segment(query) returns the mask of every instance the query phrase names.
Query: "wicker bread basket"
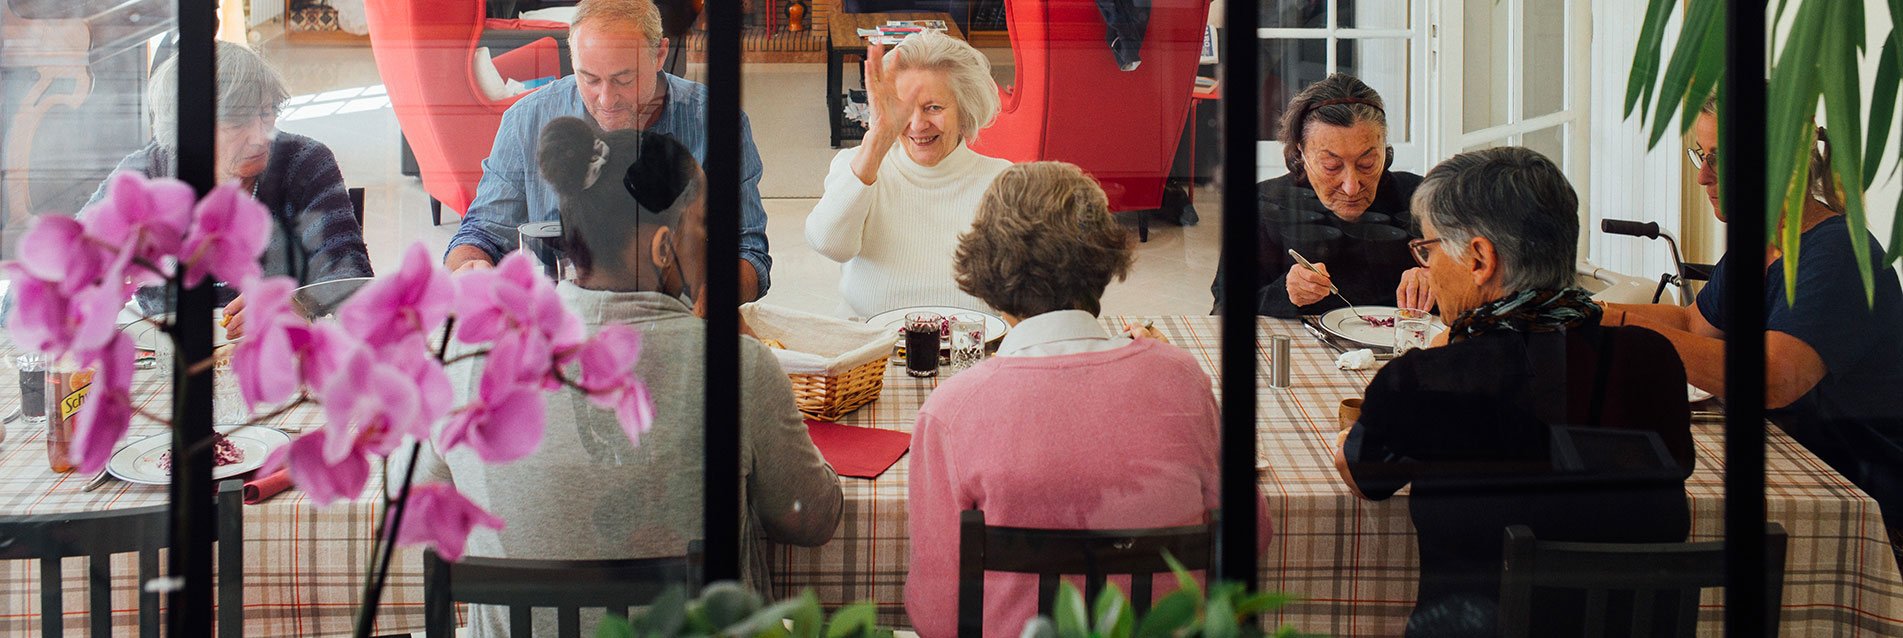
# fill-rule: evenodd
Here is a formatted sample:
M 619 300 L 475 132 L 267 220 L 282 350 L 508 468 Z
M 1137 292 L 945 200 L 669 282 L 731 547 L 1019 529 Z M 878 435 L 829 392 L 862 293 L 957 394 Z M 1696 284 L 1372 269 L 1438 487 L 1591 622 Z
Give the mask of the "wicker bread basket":
M 785 347 L 772 349 L 790 378 L 797 406 L 802 414 L 818 420 L 833 421 L 877 399 L 882 391 L 885 371 L 897 334 L 882 326 L 875 326 L 758 303 L 741 306 L 741 314 L 754 333 L 770 346 L 775 342 Z

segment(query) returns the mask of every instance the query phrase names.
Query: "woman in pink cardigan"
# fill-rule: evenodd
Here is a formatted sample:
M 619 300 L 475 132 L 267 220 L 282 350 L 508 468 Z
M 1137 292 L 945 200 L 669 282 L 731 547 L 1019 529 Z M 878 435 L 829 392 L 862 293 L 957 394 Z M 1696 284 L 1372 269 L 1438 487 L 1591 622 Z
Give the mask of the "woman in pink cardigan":
M 914 431 L 909 488 L 911 551 L 905 606 L 918 634 L 927 638 L 956 636 L 960 511 L 981 508 L 990 525 L 1069 529 L 1129 529 L 1203 524 L 1208 510 L 1219 507 L 1219 412 L 1209 377 L 1189 354 L 1172 346 L 1151 328 L 1133 337 L 1109 334 L 1098 324 L 1099 299 L 1111 279 L 1124 277 L 1133 262 L 1128 233 L 1108 213 L 1105 193 L 1077 167 L 1058 161 L 1014 165 L 1002 173 L 985 193 L 972 230 L 960 238 L 954 265 L 959 288 L 1003 312 L 1012 327 L 994 357 L 939 384 L 922 408 Z M 1036 611 L 1036 576 L 990 572 L 985 578 L 985 636 L 1016 636 Z M 1159 597 L 1175 589 L 1173 577 L 1160 577 L 1154 585 Z M 1263 545 L 1270 531 L 1265 508 L 1260 508 Z M 1129 592 L 1128 578 L 1111 580 Z

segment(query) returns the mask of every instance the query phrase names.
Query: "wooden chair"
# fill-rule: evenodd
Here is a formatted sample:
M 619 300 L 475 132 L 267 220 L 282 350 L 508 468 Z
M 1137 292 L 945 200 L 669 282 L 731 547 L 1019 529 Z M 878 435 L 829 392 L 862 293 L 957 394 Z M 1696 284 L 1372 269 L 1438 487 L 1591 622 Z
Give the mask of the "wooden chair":
M 1501 635 L 1509 637 L 1531 636 L 1534 588 L 1583 590 L 1586 595 L 1585 623 L 1578 635 L 1593 637 L 1609 635 L 1658 636 L 1654 611 L 1664 595 L 1677 593 L 1675 623 L 1667 635 L 1689 637 L 1695 634 L 1700 589 L 1724 585 L 1725 563 L 1724 542 L 1676 543 L 1590 543 L 1538 541 L 1528 526 L 1516 525 L 1506 528 L 1499 620 Z M 1766 524 L 1767 590 L 1771 601 L 1781 601 L 1787 541 L 1786 531 L 1776 522 Z M 1630 618 L 1608 619 L 1607 596 L 1615 591 L 1633 593 Z M 1768 636 L 1776 637 L 1781 606 L 1774 602 L 1766 607 L 1764 626 Z
M 1139 617 L 1149 609 L 1153 597 L 1152 582 L 1155 575 L 1171 572 L 1162 555 L 1165 549 L 1190 570 L 1208 570 L 1213 564 L 1220 518 L 1218 510 L 1210 510 L 1206 524 L 1166 528 L 1111 530 L 1042 529 L 988 526 L 982 510 L 968 510 L 961 513 L 958 600 L 959 636 L 980 637 L 984 629 L 984 576 L 987 571 L 1038 574 L 1038 613 L 1050 615 L 1062 575 L 1084 575 L 1086 585 L 1084 595 L 1087 604 L 1093 604 L 1110 575 L 1131 575 L 1131 603 Z
M 454 563 L 442 560 L 432 549 L 424 552 L 426 633 L 427 638 L 454 638 L 457 625 L 456 602 L 508 607 L 511 636 L 533 636 L 532 608 L 556 608 L 559 637 L 581 638 L 580 609 L 604 609 L 626 616 L 632 607 L 648 605 L 671 586 L 700 584 L 702 555 L 701 542 L 690 542 L 686 556 L 614 560 L 542 560 L 466 557 Z
M 361 188 L 348 188 L 347 192 L 352 206 L 355 219 L 359 226 L 360 233 L 363 230 L 365 218 L 365 189 Z
M 51 638 L 63 635 L 63 557 L 89 557 L 86 578 L 88 587 L 90 636 L 101 638 L 114 635 L 111 555 L 126 553 L 138 553 L 139 613 L 139 636 L 153 638 L 160 636 L 160 595 L 142 586 L 160 575 L 159 550 L 169 547 L 170 526 L 169 507 L 162 505 L 115 511 L 0 517 L 0 560 L 37 560 L 40 566 L 41 636 Z M 219 484 L 217 499 L 218 525 L 217 630 L 219 638 L 238 638 L 243 632 L 242 586 L 243 538 L 242 481 L 232 479 Z

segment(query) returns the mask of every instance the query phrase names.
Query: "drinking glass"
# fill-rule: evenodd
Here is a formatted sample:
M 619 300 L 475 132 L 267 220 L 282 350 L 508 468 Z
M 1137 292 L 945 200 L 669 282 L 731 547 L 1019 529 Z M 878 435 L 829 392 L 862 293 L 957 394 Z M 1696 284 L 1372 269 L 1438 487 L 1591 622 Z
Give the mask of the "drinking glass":
M 1427 311 L 1412 309 L 1398 309 L 1395 315 L 1394 355 L 1398 356 L 1413 350 L 1427 347 L 1430 338 L 1432 321 L 1431 316 Z
M 944 319 L 940 314 L 929 312 L 911 312 L 905 316 L 906 342 L 906 369 L 908 376 L 924 378 L 936 376 L 938 371 L 938 356 L 941 332 L 944 325 Z
M 240 387 L 227 355 L 215 358 L 213 384 L 213 422 L 217 425 L 234 425 L 246 423 L 250 417 L 250 412 L 244 401 Z
M 950 339 L 950 348 L 948 374 L 954 374 L 969 368 L 983 361 L 985 354 L 986 333 L 984 317 L 972 314 L 955 314 L 949 319 Z

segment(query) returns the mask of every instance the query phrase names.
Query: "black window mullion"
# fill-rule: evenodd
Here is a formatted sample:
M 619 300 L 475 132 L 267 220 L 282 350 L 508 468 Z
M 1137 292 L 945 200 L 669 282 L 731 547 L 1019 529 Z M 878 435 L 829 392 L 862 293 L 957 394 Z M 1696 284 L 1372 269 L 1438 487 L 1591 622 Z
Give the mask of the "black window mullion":
M 708 582 L 740 579 L 740 413 L 738 304 L 739 254 L 737 241 L 741 206 L 741 4 L 734 0 L 707 2 L 708 144 L 704 169 L 707 180 L 706 219 L 708 246 L 706 297 L 707 321 L 704 428 L 704 577 Z
M 1752 251 L 1765 243 L 1766 117 L 1766 86 L 1761 76 L 1766 44 L 1765 1 L 1750 2 L 1734 2 L 1725 13 L 1727 75 L 1721 100 L 1720 135 L 1727 157 L 1741 159 L 1720 164 L 1723 208 L 1728 212 L 1727 247 L 1745 257 L 1742 267 L 1726 268 L 1724 309 L 1726 323 L 1725 358 L 1726 428 L 1725 439 L 1725 525 L 1726 559 L 1725 624 L 1728 637 L 1766 636 L 1764 605 L 1777 605 L 1780 601 L 1766 600 L 1765 541 L 1765 341 L 1765 272 L 1750 265 Z
M 1221 358 L 1220 371 L 1222 407 L 1221 450 L 1221 538 L 1217 577 L 1258 587 L 1256 468 L 1256 300 L 1261 278 L 1255 267 L 1258 249 L 1255 182 L 1257 141 L 1259 44 L 1255 28 L 1259 18 L 1259 2 L 1225 2 L 1226 43 L 1222 53 L 1224 135 L 1223 172 L 1222 284 L 1226 303 L 1222 310 Z

